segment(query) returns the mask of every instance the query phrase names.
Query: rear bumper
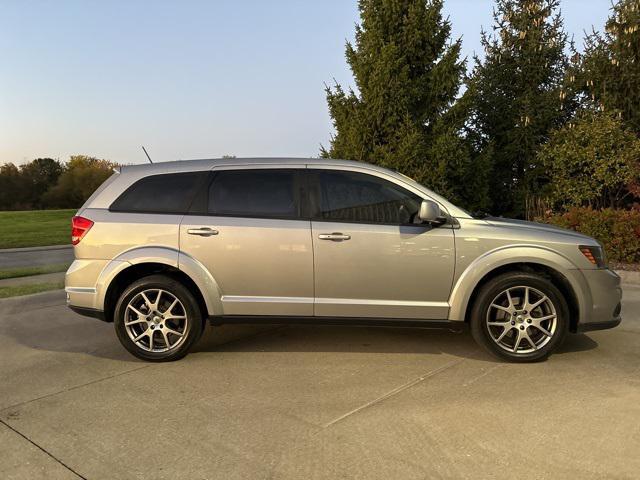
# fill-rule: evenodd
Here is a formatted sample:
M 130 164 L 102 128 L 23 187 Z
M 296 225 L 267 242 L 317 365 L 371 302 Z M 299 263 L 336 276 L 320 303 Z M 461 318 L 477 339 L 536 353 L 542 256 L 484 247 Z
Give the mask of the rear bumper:
M 107 322 L 105 316 L 104 311 L 98 310 L 93 308 L 81 307 L 69 304 L 68 307 L 73 311 L 78 314 L 89 317 L 94 318 Z
M 101 310 L 103 306 L 98 295 L 99 279 L 109 260 L 80 259 L 76 259 L 71 265 L 67 271 L 65 277 L 65 290 L 67 294 L 67 305 L 87 309 Z

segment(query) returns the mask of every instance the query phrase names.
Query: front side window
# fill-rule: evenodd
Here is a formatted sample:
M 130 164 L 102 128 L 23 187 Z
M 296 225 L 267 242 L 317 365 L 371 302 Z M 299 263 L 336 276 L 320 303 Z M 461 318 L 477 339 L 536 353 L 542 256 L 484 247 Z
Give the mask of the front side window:
M 142 213 L 183 214 L 187 212 L 196 192 L 204 184 L 210 172 L 189 172 L 185 173 L 162 174 L 145 177 L 135 183 L 114 201 L 110 208 L 111 211 Z
M 208 201 L 208 215 L 249 217 L 284 218 L 299 218 L 299 210 L 296 192 L 297 188 L 297 173 L 295 169 L 258 169 L 254 170 L 224 170 L 216 172 L 213 180 L 209 188 Z
M 319 184 L 320 196 L 319 210 L 316 216 L 318 220 L 379 224 L 395 224 L 399 225 L 412 223 L 418 212 L 422 199 L 418 196 L 391 182 L 375 176 L 357 172 L 326 170 L 317 170 L 317 180 Z

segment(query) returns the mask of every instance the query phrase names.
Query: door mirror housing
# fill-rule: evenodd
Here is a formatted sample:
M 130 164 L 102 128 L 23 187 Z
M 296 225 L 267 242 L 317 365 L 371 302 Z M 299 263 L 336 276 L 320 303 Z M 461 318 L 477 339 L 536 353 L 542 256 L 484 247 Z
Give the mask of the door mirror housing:
M 423 200 L 421 204 L 418 212 L 418 216 L 419 220 L 423 223 L 428 223 L 432 224 L 439 225 L 445 222 L 445 217 L 443 216 L 439 206 L 436 202 L 429 200 Z

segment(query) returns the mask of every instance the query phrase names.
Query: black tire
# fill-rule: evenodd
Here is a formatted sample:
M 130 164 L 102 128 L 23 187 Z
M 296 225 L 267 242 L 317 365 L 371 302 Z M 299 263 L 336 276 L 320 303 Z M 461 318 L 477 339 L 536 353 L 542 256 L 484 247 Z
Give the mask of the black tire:
M 183 358 L 197 342 L 200 338 L 204 329 L 204 323 L 202 313 L 196 300 L 189 290 L 180 282 L 168 276 L 158 274 L 148 276 L 137 280 L 127 287 L 121 295 L 115 308 L 114 319 L 116 333 L 123 346 L 133 355 L 143 360 L 154 362 L 164 362 L 177 360 Z M 153 316 L 147 310 L 137 309 L 145 315 L 146 320 L 138 325 L 125 325 L 125 315 L 129 315 L 129 321 L 132 321 L 132 313 L 128 313 L 130 301 L 142 298 L 142 291 L 149 299 L 155 290 L 163 290 L 160 304 L 165 305 L 175 299 L 179 300 L 177 306 L 177 313 L 185 320 L 161 319 L 159 324 L 155 324 L 153 320 L 148 320 Z M 149 333 L 139 341 L 142 346 L 138 345 L 130 335 L 141 333 L 145 328 Z M 171 347 L 171 342 L 175 342 L 175 347 L 162 351 L 153 351 L 153 347 L 158 342 L 159 346 Z M 167 333 L 175 330 L 182 335 Z M 136 314 L 136 319 L 143 318 Z M 154 318 L 164 317 L 160 314 Z M 168 338 L 169 346 L 164 340 Z M 152 350 L 146 350 L 150 346 Z M 158 312 L 163 309 L 159 307 Z M 150 291 L 148 296 L 146 291 Z M 175 314 L 176 310 L 171 310 Z
M 472 335 L 478 344 L 499 358 L 518 363 L 533 362 L 544 360 L 563 343 L 567 333 L 569 324 L 569 310 L 565 298 L 559 290 L 547 277 L 537 274 L 525 272 L 510 272 L 493 278 L 481 287 L 472 307 L 470 321 Z M 529 322 L 526 310 L 517 309 L 523 307 L 524 287 L 529 287 L 529 295 L 541 298 L 540 293 L 544 294 L 552 304 L 545 302 L 534 310 L 536 314 L 529 312 L 535 324 L 536 316 L 541 317 L 539 308 L 547 309 L 546 313 L 554 314 L 551 309 L 555 309 L 556 321 L 551 338 Z M 491 306 L 493 301 L 502 298 L 502 306 L 512 306 L 521 313 L 508 313 Z M 534 350 L 534 345 L 524 338 L 520 339 L 519 329 L 526 333 L 528 337 L 537 337 L 541 346 Z M 514 297 L 512 304 L 508 297 L 512 292 L 520 297 Z M 509 330 L 499 344 L 499 337 L 505 330 Z M 519 351 L 515 352 L 506 349 L 512 345 Z M 547 329 L 550 323 L 543 323 L 542 327 Z M 497 326 L 502 321 L 506 327 Z M 492 322 L 492 326 L 487 322 Z

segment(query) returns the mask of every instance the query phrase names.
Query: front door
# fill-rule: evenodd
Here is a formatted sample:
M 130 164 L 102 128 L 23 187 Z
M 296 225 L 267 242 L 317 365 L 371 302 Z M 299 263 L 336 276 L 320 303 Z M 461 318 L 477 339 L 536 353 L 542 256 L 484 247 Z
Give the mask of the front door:
M 213 178 L 203 194 L 195 200 L 197 210 L 207 214 L 185 215 L 180 228 L 180 251 L 196 259 L 209 270 L 222 292 L 223 311 L 225 315 L 258 315 L 313 316 L 313 254 L 309 219 L 302 219 L 300 197 L 300 172 L 304 171 L 304 166 L 283 168 L 237 167 L 222 167 L 213 170 Z
M 434 227 L 415 223 L 422 197 L 390 180 L 369 173 L 331 169 L 309 169 L 312 195 L 315 201 L 312 225 L 315 274 L 315 316 L 414 319 L 446 319 L 448 315 L 448 300 L 454 272 L 454 238 L 451 226 Z

